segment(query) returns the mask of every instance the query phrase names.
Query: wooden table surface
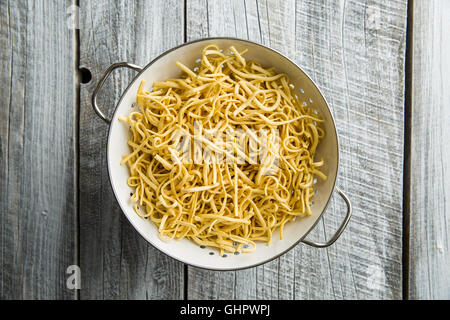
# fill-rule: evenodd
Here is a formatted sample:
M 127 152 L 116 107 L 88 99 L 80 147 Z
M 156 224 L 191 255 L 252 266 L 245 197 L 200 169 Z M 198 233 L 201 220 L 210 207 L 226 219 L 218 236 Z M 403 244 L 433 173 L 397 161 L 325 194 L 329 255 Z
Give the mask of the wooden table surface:
M 450 138 L 450 0 L 314 0 L 240 0 L 224 1 L 194 0 L 112 1 L 0 0 L 1 55 L 0 79 L 0 299 L 382 299 L 450 299 L 450 149 L 446 145 Z M 123 215 L 113 195 L 107 176 L 106 158 L 107 126 L 93 112 L 89 98 L 100 75 L 112 62 L 123 61 L 144 65 L 163 52 L 186 41 L 213 36 L 230 36 L 252 40 L 277 49 L 297 62 L 319 85 L 330 104 L 340 139 L 340 173 L 337 183 L 349 196 L 354 208 L 352 220 L 339 240 L 326 250 L 300 244 L 280 258 L 258 267 L 236 272 L 211 272 L 187 266 L 168 257 L 151 246 L 136 232 Z M 336 195 L 322 220 L 308 238 L 324 241 L 336 230 L 344 215 L 344 204 Z M 133 73 L 121 71 L 112 75 L 98 101 L 111 112 L 121 93 L 133 77 Z M 81 291 L 66 287 L 67 267 L 77 264 L 81 269 Z M 86 72 L 79 72 L 83 67 L 92 73 L 91 82 Z

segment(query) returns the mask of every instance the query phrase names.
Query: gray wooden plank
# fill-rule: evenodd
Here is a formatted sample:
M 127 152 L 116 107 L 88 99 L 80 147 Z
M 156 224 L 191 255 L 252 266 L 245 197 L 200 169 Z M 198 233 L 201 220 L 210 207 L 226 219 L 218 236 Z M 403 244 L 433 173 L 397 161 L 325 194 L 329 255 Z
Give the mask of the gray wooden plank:
M 411 299 L 450 299 L 450 280 L 448 273 L 450 266 L 450 214 L 449 210 L 450 200 L 450 150 L 446 144 L 450 139 L 450 95 L 450 63 L 448 58 L 450 54 L 450 2 L 445 0 L 428 1 L 416 0 L 413 4 L 412 92 L 411 163 L 410 194 L 410 264 L 409 293 Z
M 0 258 L 0 299 L 75 299 L 75 292 L 66 288 L 66 268 L 76 263 L 76 216 L 75 141 L 75 116 L 76 112 L 74 67 L 75 63 L 74 32 L 66 26 L 66 9 L 72 1 L 0 1 L 0 45 L 2 52 L 0 59 L 0 209 L 0 247 L 2 251 Z
M 347 1 L 273 1 L 217 1 L 187 0 L 187 32 L 188 40 L 209 36 L 228 36 L 241 37 L 268 45 L 290 56 L 309 73 L 323 91 L 330 104 L 337 123 L 341 146 L 340 176 L 337 183 L 350 195 L 354 209 L 353 218 L 345 232 L 336 244 L 327 249 L 317 249 L 301 244 L 279 259 L 253 269 L 235 272 L 212 272 L 189 267 L 188 280 L 188 299 L 213 298 L 278 299 L 400 299 L 402 292 L 402 222 L 404 66 L 407 0 Z M 336 230 L 343 217 L 344 206 L 337 196 L 333 200 L 324 217 L 308 238 L 323 241 Z
M 96 116 L 91 107 L 90 98 L 95 84 L 102 72 L 112 63 L 119 61 L 128 61 L 136 64 L 145 65 L 158 55 L 183 42 L 183 2 L 162 0 L 149 2 L 109 1 L 81 1 L 80 44 L 80 65 L 92 71 L 93 81 L 81 87 L 80 142 L 80 242 L 82 281 L 81 299 L 177 299 L 183 297 L 184 287 L 184 266 L 161 253 L 151 246 L 136 232 L 123 215 L 115 199 L 109 184 L 106 163 L 107 126 Z M 108 82 L 99 97 L 99 105 L 111 112 L 121 93 L 132 78 L 132 72 L 117 71 Z

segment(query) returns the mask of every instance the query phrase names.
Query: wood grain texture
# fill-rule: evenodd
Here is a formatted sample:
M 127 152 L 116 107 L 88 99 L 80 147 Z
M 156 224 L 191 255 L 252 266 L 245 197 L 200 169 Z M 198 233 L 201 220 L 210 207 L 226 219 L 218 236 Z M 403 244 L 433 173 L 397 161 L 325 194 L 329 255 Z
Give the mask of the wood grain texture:
M 147 2 L 113 1 L 81 1 L 80 46 L 80 65 L 91 70 L 93 77 L 92 82 L 81 87 L 80 140 L 80 242 L 82 281 L 81 299 L 178 299 L 183 297 L 184 281 L 183 265 L 161 253 L 147 243 L 132 227 L 122 213 L 114 197 L 109 183 L 106 160 L 107 125 L 97 117 L 92 109 L 90 99 L 95 85 L 101 74 L 110 64 L 120 61 L 128 61 L 139 65 L 145 65 L 158 55 L 183 42 L 183 1 L 160 1 Z M 106 84 L 98 100 L 101 107 L 110 114 L 118 99 L 134 74 L 128 71 L 117 71 Z
M 407 0 L 342 1 L 336 0 L 277 1 L 271 0 L 221 1 L 187 0 L 187 34 L 188 40 L 209 36 L 230 36 L 248 39 L 273 47 L 295 60 L 316 82 L 324 93 L 335 117 L 340 140 L 340 175 L 337 183 L 349 196 L 354 207 L 353 217 L 347 229 L 335 245 L 327 249 L 317 249 L 301 244 L 282 257 L 259 267 L 237 272 L 212 272 L 189 267 L 188 280 L 188 299 L 400 299 L 402 292 L 402 220 L 404 93 L 404 65 Z M 325 240 L 335 231 L 343 218 L 344 208 L 338 197 L 334 198 L 322 220 L 308 237 L 314 240 Z
M 76 215 L 75 146 L 75 109 L 74 90 L 75 86 L 74 67 L 74 32 L 66 26 L 66 9 L 72 1 L 33 1 L 2 1 L 0 3 L 0 45 L 2 53 L 0 60 L 0 246 L 0 299 L 75 299 L 75 292 L 66 288 L 66 267 L 77 263 L 75 248 L 76 239 L 75 228 Z
M 450 299 L 450 279 L 448 275 L 450 264 L 450 150 L 447 145 L 450 140 L 450 59 L 450 2 L 445 0 L 428 1 L 424 0 L 414 0 L 413 12 L 412 92 L 411 163 L 410 202 L 410 277 L 409 286 L 411 299 Z

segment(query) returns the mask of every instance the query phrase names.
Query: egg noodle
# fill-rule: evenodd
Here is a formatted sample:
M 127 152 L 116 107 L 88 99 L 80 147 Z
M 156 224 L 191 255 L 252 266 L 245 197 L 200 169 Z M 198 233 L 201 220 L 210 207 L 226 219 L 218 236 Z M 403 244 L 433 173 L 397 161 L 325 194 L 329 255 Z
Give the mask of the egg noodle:
M 144 80 L 139 86 L 136 103 L 136 110 L 120 120 L 128 124 L 132 133 L 128 143 L 131 153 L 123 156 L 122 164 L 129 166 L 130 176 L 127 182 L 135 191 L 131 196 L 135 211 L 139 216 L 150 219 L 158 227 L 161 240 L 188 238 L 202 246 L 218 248 L 221 256 L 226 252 L 236 253 L 254 251 L 256 241 L 264 241 L 269 245 L 274 231 L 279 228 L 282 240 L 284 225 L 295 218 L 310 215 L 316 177 L 327 178 L 319 169 L 324 164 L 323 159 L 315 163 L 314 158 L 319 141 L 325 134 L 319 125 L 323 121 L 311 107 L 301 103 L 296 95 L 292 93 L 293 88 L 286 74 L 276 74 L 273 68 L 265 68 L 256 62 L 246 60 L 243 55 L 247 50 L 239 52 L 232 46 L 227 54 L 214 45 L 203 48 L 201 59 L 197 60 L 197 66 L 192 70 L 181 63 L 175 62 L 184 74 L 181 78 L 154 83 L 152 89 L 146 90 Z

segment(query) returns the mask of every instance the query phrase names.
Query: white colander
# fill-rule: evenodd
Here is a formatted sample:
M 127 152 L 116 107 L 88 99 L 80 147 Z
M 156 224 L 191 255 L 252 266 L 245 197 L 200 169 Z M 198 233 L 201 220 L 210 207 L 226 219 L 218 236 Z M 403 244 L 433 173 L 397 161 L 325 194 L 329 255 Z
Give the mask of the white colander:
M 92 95 L 92 104 L 97 115 L 110 125 L 107 146 L 107 162 L 112 189 L 122 210 L 135 229 L 153 246 L 173 258 L 193 266 L 215 270 L 236 270 L 256 266 L 269 261 L 288 251 L 300 242 L 316 247 L 327 247 L 336 241 L 348 223 L 351 215 L 351 205 L 347 197 L 335 185 L 338 171 L 339 157 L 338 139 L 333 117 L 325 99 L 310 77 L 296 64 L 280 53 L 272 49 L 250 41 L 231 38 L 208 38 L 187 43 L 167 51 L 142 68 L 126 62 L 115 63 L 108 68 L 101 77 Z M 317 148 L 317 159 L 324 158 L 325 164 L 322 170 L 328 177 L 326 181 L 318 180 L 315 186 L 317 192 L 314 197 L 311 216 L 297 219 L 285 225 L 283 239 L 279 241 L 279 232 L 274 233 L 271 244 L 258 243 L 255 251 L 251 253 L 219 255 L 217 251 L 199 246 L 192 241 L 186 240 L 164 242 L 159 237 L 157 229 L 153 223 L 136 215 L 129 199 L 134 190 L 127 185 L 129 174 L 128 168 L 120 164 L 123 155 L 130 152 L 127 144 L 130 134 L 128 127 L 118 120 L 119 115 L 126 116 L 133 110 L 132 106 L 136 101 L 136 93 L 141 80 L 145 80 L 149 87 L 154 82 L 180 77 L 181 72 L 174 62 L 179 61 L 192 69 L 200 55 L 204 46 L 214 44 L 225 50 L 233 46 L 239 51 L 247 48 L 246 59 L 257 61 L 265 67 L 275 67 L 277 72 L 287 74 L 295 88 L 295 92 L 301 101 L 318 112 L 324 121 L 323 125 L 326 135 Z M 344 220 L 334 236 L 326 243 L 317 243 L 304 239 L 316 224 L 325 210 L 334 190 L 344 199 L 347 205 L 347 212 Z M 108 119 L 97 105 L 97 94 L 112 71 L 120 67 L 127 67 L 139 72 L 124 91 L 115 109 L 112 119 Z

